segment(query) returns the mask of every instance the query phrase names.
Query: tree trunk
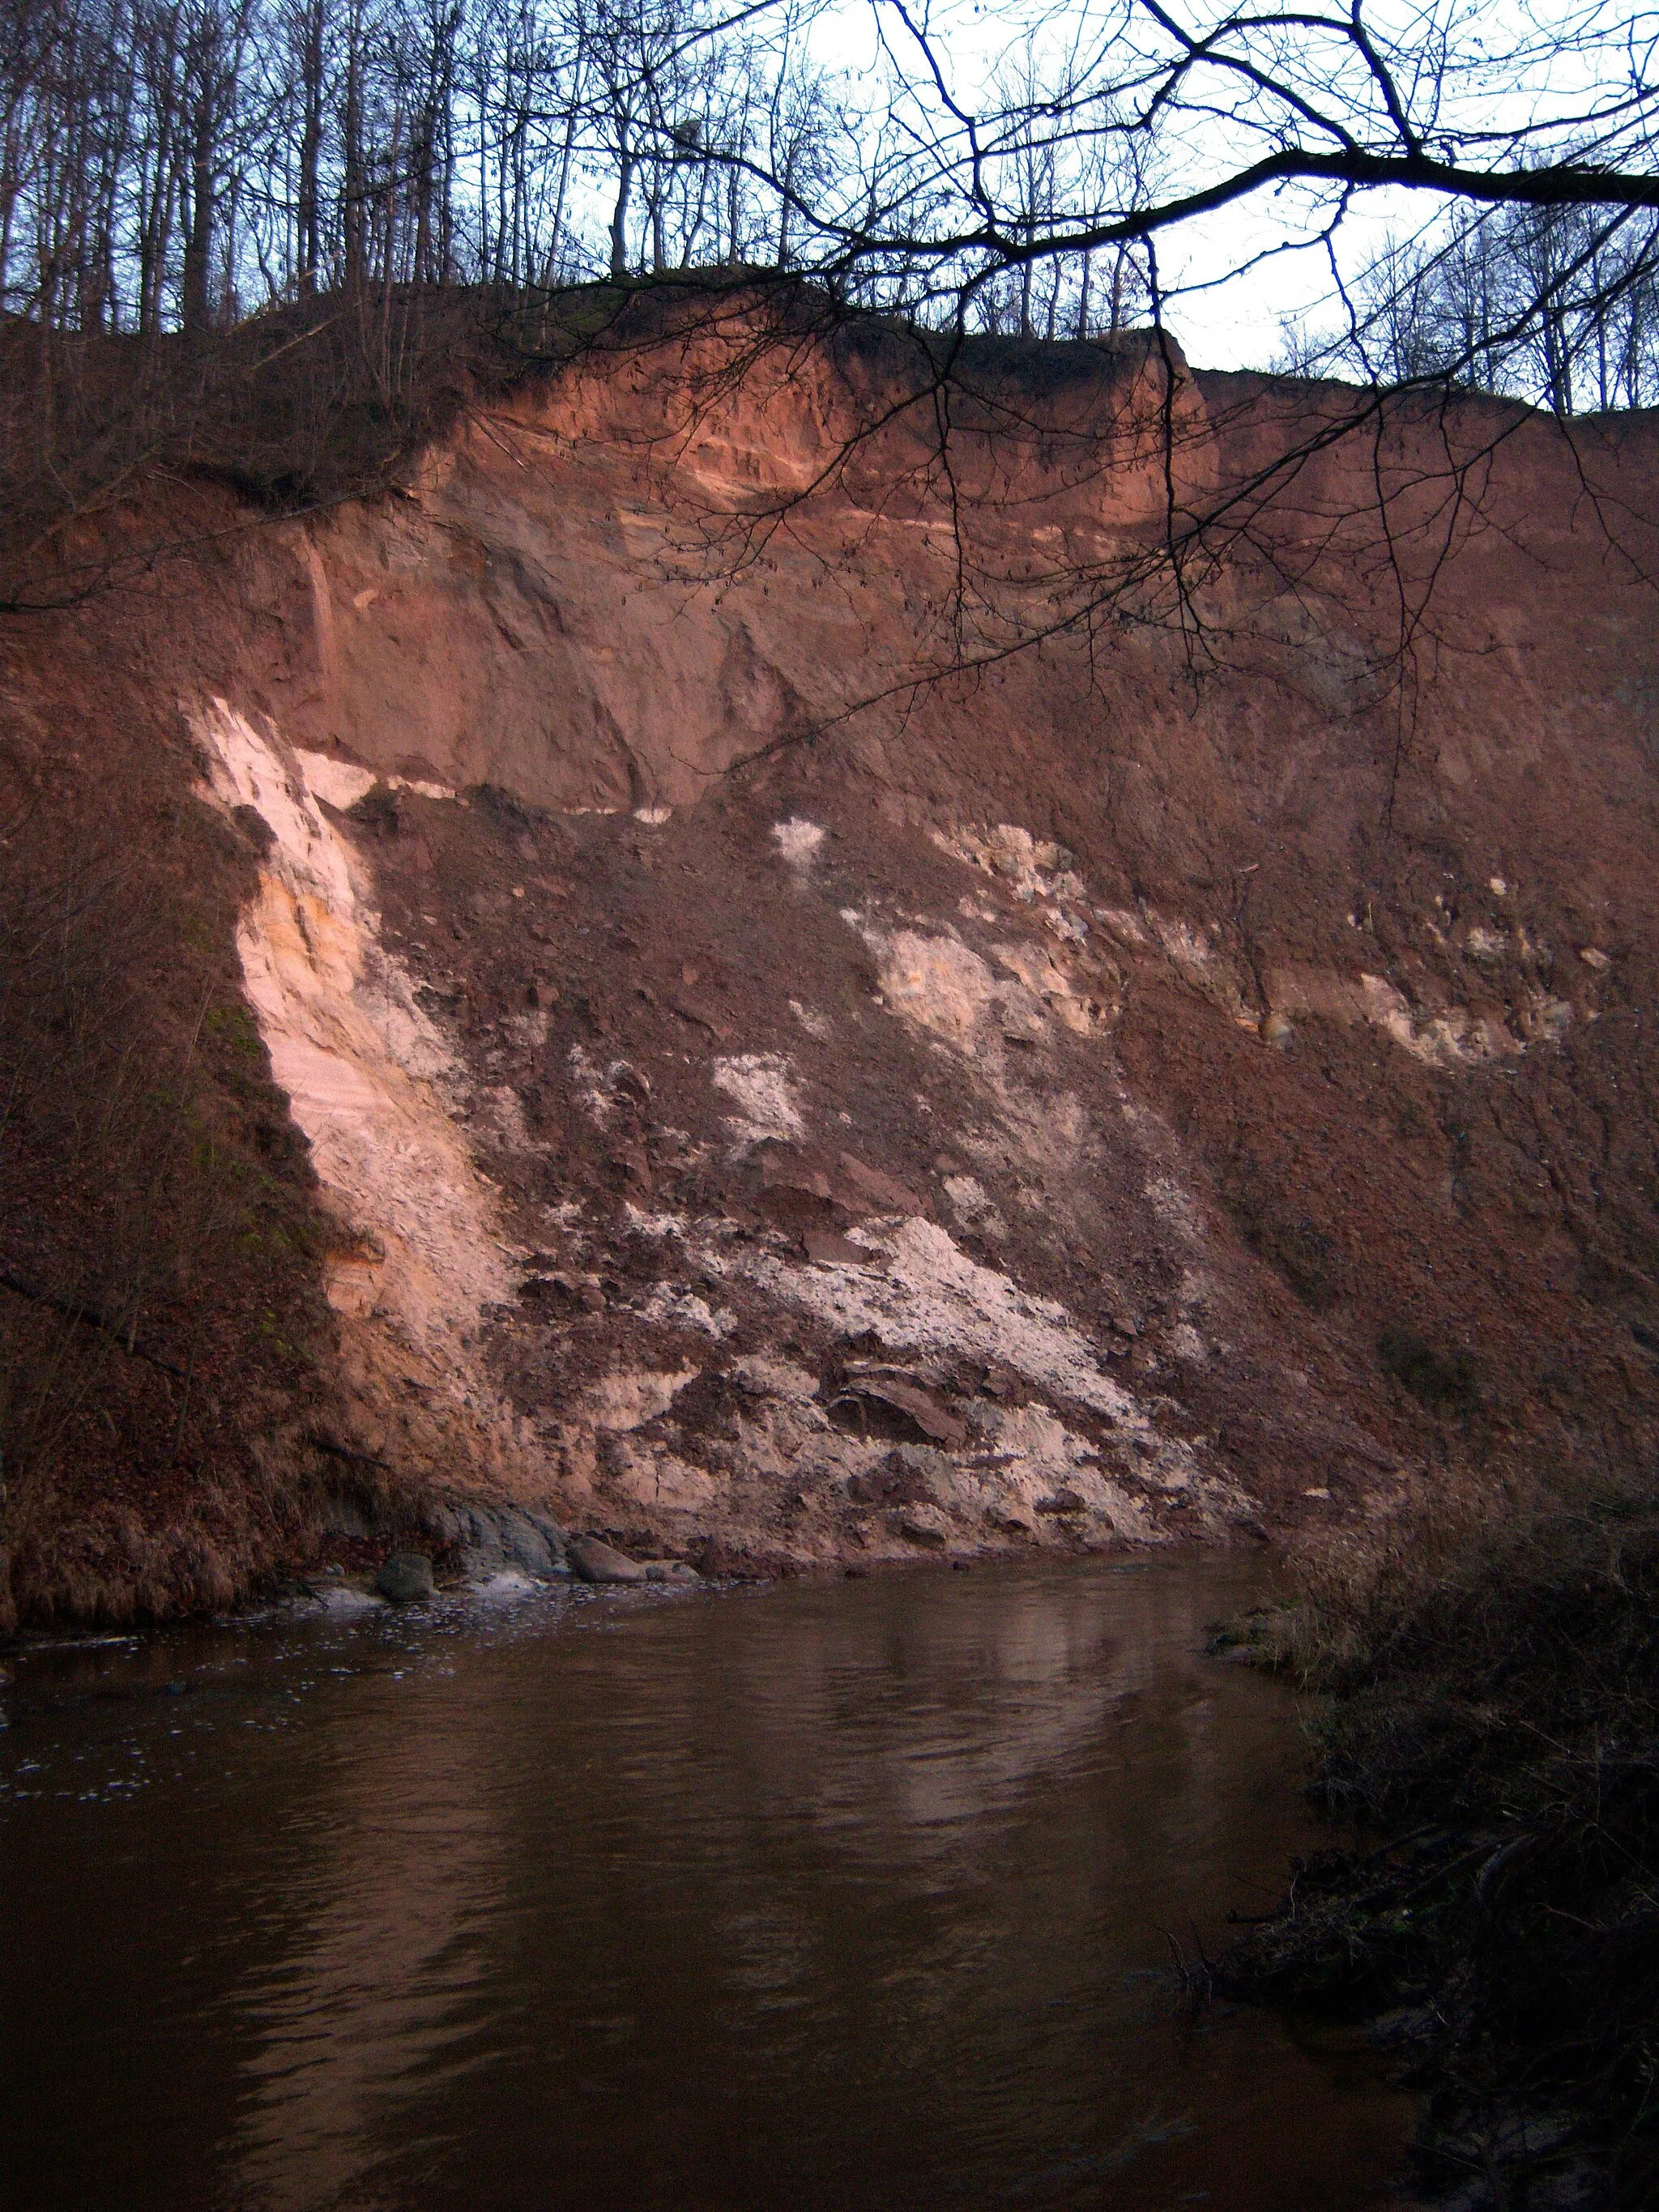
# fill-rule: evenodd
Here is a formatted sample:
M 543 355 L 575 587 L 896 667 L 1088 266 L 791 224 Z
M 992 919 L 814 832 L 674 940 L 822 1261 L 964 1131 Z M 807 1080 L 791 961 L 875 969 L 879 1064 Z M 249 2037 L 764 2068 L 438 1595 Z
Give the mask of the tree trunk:
M 343 119 L 343 220 L 346 292 L 352 300 L 361 300 L 366 282 L 365 226 L 367 216 L 365 171 L 362 146 L 362 53 L 360 21 L 353 23 L 350 38 Z
M 311 0 L 303 19 L 301 65 L 302 115 L 299 153 L 300 164 L 297 211 L 297 284 L 301 296 L 314 294 L 320 257 L 320 161 L 323 140 L 323 70 L 321 0 Z
M 181 293 L 181 311 L 184 332 L 187 341 L 197 341 L 206 332 L 210 322 L 210 289 L 215 203 L 211 106 L 210 94 L 205 87 L 199 94 L 192 137 L 190 175 L 190 214 L 184 249 Z
M 633 152 L 626 131 L 622 136 L 618 155 L 618 186 L 611 226 L 610 272 L 612 277 L 620 277 L 626 273 L 627 261 L 626 228 L 634 169 Z
M 781 198 L 777 252 L 777 265 L 781 270 L 788 266 L 789 227 L 795 158 L 793 146 L 785 165 Z

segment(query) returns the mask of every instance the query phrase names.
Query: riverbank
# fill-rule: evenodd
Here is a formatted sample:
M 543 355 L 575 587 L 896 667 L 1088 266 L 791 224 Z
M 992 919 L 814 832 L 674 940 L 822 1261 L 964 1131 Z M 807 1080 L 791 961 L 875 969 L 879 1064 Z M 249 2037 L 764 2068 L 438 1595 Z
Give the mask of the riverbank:
M 1316 1733 L 1316 1799 L 1375 1832 L 1361 1846 L 1298 1860 L 1288 1897 L 1219 1962 L 1222 1988 L 1362 2020 L 1401 2057 L 1406 2081 L 1427 2093 L 1419 2154 L 1435 2197 L 1464 2208 L 1635 2208 L 1653 2203 L 1659 2183 L 1659 1520 L 1650 1493 L 1604 1486 L 1587 1492 L 1492 1501 L 1451 1528 L 1404 1529 L 1369 1556 L 1329 1554 L 1304 1566 L 1304 1595 L 1291 1610 L 1254 1615 L 1246 1638 L 1330 1699 Z

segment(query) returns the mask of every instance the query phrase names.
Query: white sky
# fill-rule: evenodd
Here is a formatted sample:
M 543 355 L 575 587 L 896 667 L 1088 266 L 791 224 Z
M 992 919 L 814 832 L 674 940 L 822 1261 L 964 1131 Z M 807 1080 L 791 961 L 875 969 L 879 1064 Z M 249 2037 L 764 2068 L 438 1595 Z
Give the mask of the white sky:
M 1194 366 L 1221 369 L 1268 367 L 1281 347 L 1280 319 L 1304 313 L 1330 290 L 1330 270 L 1321 252 L 1280 253 L 1225 283 L 1212 283 L 1282 241 L 1283 231 L 1267 210 L 1242 205 L 1164 239 L 1160 246 L 1163 279 L 1172 296 L 1165 319 Z M 951 71 L 952 88 L 969 104 L 979 102 L 998 58 L 1023 28 L 1024 15 L 967 0 L 932 10 Z M 839 0 L 813 28 L 811 48 L 823 64 L 847 73 L 855 86 L 877 66 L 876 9 L 878 0 Z M 889 11 L 888 35 L 902 53 L 902 29 Z M 1063 1 L 1048 17 L 1051 33 L 1067 13 Z M 919 16 L 927 0 L 905 0 L 908 12 Z M 1379 220 L 1364 226 L 1380 239 L 1386 224 Z
M 1276 198 L 1267 194 L 1164 236 L 1158 248 L 1168 323 L 1194 366 L 1224 368 L 1270 366 L 1281 348 L 1284 319 L 1305 317 L 1318 329 L 1335 321 L 1332 270 L 1322 245 L 1280 252 L 1286 237 L 1305 236 L 1313 197 L 1302 188 L 1288 187 Z M 1367 19 L 1398 35 L 1407 54 L 1425 22 L 1456 25 L 1462 71 L 1453 79 L 1424 76 L 1443 109 L 1483 128 L 1511 127 L 1583 94 L 1607 64 L 1608 56 L 1553 52 L 1539 39 L 1575 15 L 1601 13 L 1595 0 L 1367 0 Z M 903 0 L 912 20 L 928 20 L 951 88 L 969 110 L 988 103 L 988 80 L 1000 57 L 1033 26 L 1042 46 L 1057 53 L 1082 22 L 1103 21 L 1086 0 Z M 908 70 L 921 64 L 890 0 L 836 0 L 814 27 L 811 44 L 821 62 L 860 81 L 876 65 L 878 16 Z M 1350 273 L 1376 257 L 1389 234 L 1406 235 L 1431 222 L 1442 203 L 1421 193 L 1395 191 L 1363 196 L 1343 220 L 1342 260 Z M 1226 142 L 1220 127 L 1189 142 L 1195 181 L 1220 161 Z M 1173 13 L 1195 27 L 1212 14 L 1210 0 L 1174 0 Z M 1531 46 L 1532 66 L 1506 74 L 1503 57 Z M 1318 12 L 1346 17 L 1346 4 Z

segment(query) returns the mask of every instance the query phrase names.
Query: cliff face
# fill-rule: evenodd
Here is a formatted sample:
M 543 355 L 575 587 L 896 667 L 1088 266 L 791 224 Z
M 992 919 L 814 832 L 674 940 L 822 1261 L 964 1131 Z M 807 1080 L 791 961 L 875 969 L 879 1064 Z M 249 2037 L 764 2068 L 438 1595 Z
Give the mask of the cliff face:
M 915 681 L 948 659 L 967 611 L 993 647 L 1012 635 L 973 593 L 1033 617 L 1126 548 L 1152 545 L 1171 481 L 1186 507 L 1303 445 L 1340 396 L 1078 349 L 1003 363 L 995 402 L 933 456 L 926 409 L 881 423 L 880 351 L 833 361 L 822 349 L 739 380 L 665 349 L 474 416 L 404 497 L 267 530 L 94 613 L 13 641 L 11 697 L 40 802 L 127 772 L 111 702 L 155 732 L 140 749 L 153 801 L 219 852 L 236 884 L 217 921 L 260 1041 L 307 1145 L 316 1313 L 307 1380 L 261 1418 L 283 1431 L 238 1572 L 323 1541 L 342 1471 L 371 1469 L 376 1511 L 446 1526 L 434 1501 L 492 1494 L 702 1563 L 1170 1539 L 1385 1511 L 1461 1463 L 1632 1462 L 1650 1449 L 1659 1400 L 1655 1149 L 1655 704 L 1659 697 L 1651 570 L 1659 438 L 1644 421 L 1573 451 L 1553 427 L 1481 404 L 1351 439 L 1284 473 L 1169 621 L 1105 617 L 970 676 Z M 95 1601 L 121 1603 L 121 1544 L 104 1523 Z M 100 1516 L 95 1486 L 59 1516 L 59 1560 Z M 184 1510 L 177 1459 L 127 1520 Z M 1394 493 L 1392 544 L 1362 519 L 1380 475 Z M 1153 562 L 1133 605 L 1169 617 Z

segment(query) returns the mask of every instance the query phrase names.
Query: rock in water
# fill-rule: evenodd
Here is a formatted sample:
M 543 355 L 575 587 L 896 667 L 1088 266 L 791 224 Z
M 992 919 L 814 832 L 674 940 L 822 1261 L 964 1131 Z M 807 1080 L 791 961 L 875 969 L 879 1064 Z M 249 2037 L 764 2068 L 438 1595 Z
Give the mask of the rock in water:
M 390 1554 L 381 1567 L 375 1581 L 378 1593 L 394 1604 L 406 1604 L 434 1596 L 435 1587 L 431 1563 L 424 1554 L 404 1550 Z
M 495 1516 L 501 1547 L 505 1559 L 530 1574 L 544 1577 L 554 1572 L 556 1560 L 544 1533 L 523 1513 L 512 1509 L 501 1510 Z
M 569 1560 L 580 1578 L 591 1583 L 620 1583 L 641 1582 L 647 1578 L 644 1567 L 597 1538 L 585 1537 L 574 1540 L 568 1547 Z

